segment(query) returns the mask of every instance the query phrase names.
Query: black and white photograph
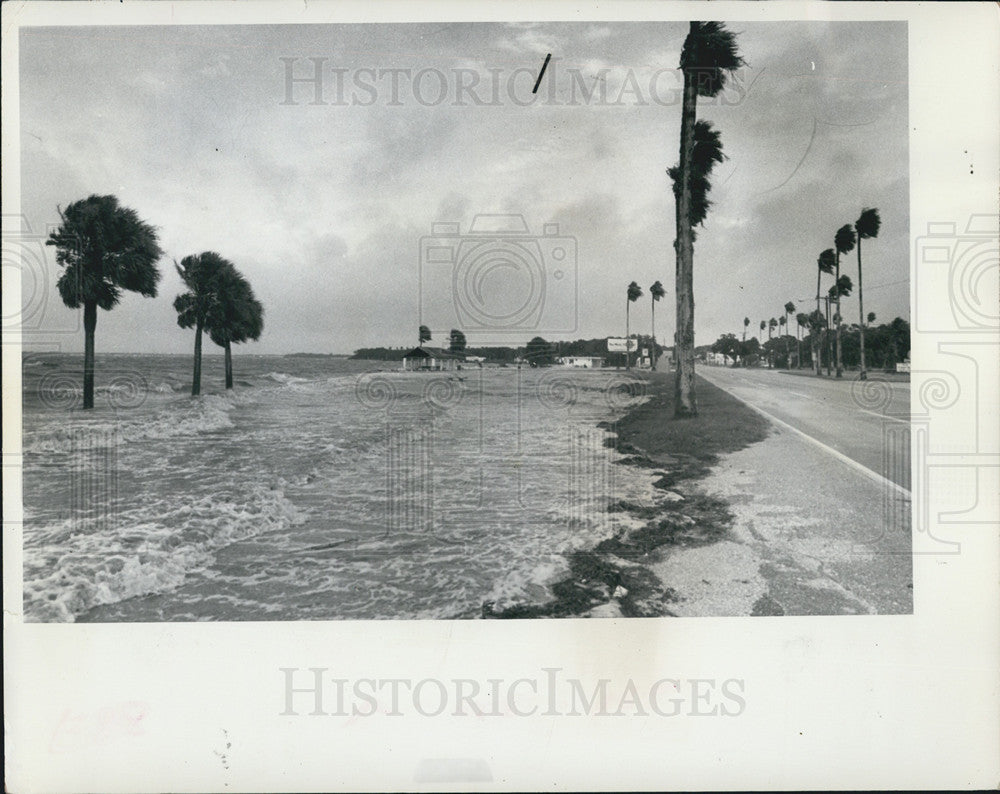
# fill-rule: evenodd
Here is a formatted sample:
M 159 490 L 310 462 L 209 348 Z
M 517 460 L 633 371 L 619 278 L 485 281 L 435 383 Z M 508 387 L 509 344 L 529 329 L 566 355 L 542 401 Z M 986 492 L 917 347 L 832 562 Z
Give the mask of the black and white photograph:
M 691 22 L 46 28 L 21 31 L 22 240 L 39 265 L 21 291 L 40 322 L 24 339 L 24 619 L 43 621 L 173 621 L 906 614 L 912 610 L 910 519 L 907 41 L 906 22 L 812 23 Z
M 997 590 L 998 153 L 995 118 L 998 52 L 932 36 L 952 24 L 979 42 L 998 23 L 986 4 L 968 4 L 980 26 L 910 4 L 743 4 L 549 5 L 247 4 L 242 8 L 211 2 L 5 5 L 3 280 L 5 634 L 21 639 L 20 693 L 42 692 L 45 670 L 63 658 L 97 674 L 84 699 L 47 694 L 25 730 L 40 751 L 14 769 L 23 790 L 283 790 L 486 788 L 810 787 L 800 770 L 769 776 L 763 756 L 735 776 L 698 777 L 716 755 L 706 734 L 683 762 L 675 753 L 620 779 L 586 776 L 585 746 L 603 735 L 629 765 L 657 732 L 745 734 L 815 759 L 856 749 L 862 759 L 829 777 L 840 787 L 878 783 L 878 748 L 916 757 L 934 717 L 906 694 L 964 658 L 970 665 L 949 709 L 993 685 L 973 720 L 982 740 L 950 751 L 954 766 L 902 765 L 891 783 L 950 785 L 1000 768 L 982 749 L 996 731 L 996 634 L 974 604 Z M 168 692 L 208 715 L 184 743 L 193 767 L 174 769 L 180 746 L 156 750 L 160 773 L 147 781 L 110 769 L 109 758 L 184 732 Z M 791 715 L 828 713 L 845 683 L 821 684 L 834 671 L 851 678 L 857 724 L 907 725 L 852 732 L 848 713 L 813 733 Z M 275 735 L 289 757 L 310 759 L 289 778 L 248 784 Z M 365 761 L 307 778 L 327 740 Z M 374 731 L 409 738 L 395 763 L 382 767 Z M 514 764 L 519 751 L 533 758 L 559 734 L 567 743 L 540 767 Z M 959 59 L 982 83 L 955 83 Z M 175 659 L 174 683 L 151 683 Z M 86 771 L 78 782 L 59 771 L 75 762 Z M 501 735 L 515 756 L 487 749 Z

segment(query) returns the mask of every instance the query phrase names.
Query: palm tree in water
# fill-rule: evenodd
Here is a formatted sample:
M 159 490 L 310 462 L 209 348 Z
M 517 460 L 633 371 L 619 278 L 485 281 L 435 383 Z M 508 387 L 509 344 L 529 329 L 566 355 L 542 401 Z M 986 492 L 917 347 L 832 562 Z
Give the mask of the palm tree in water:
M 235 267 L 229 266 L 221 276 L 217 308 L 210 319 L 209 336 L 215 344 L 225 349 L 225 389 L 233 389 L 233 374 L 231 345 L 258 340 L 263 331 L 263 306 L 256 298 L 249 282 Z
M 92 409 L 94 402 L 95 336 L 98 308 L 109 311 L 118 304 L 124 291 L 134 291 L 146 297 L 155 297 L 161 275 L 156 265 L 162 255 L 155 228 L 141 220 L 134 210 L 121 206 L 114 195 L 93 195 L 68 205 L 65 210 L 58 209 L 61 222 L 45 243 L 56 247 L 56 263 L 64 269 L 56 285 L 63 303 L 71 309 L 82 308 L 85 339 L 83 383 L 83 409 Z
M 234 270 L 233 264 L 215 252 L 207 251 L 200 254 L 185 256 L 175 267 L 187 289 L 185 293 L 176 296 L 173 305 L 178 314 L 177 321 L 181 328 L 195 328 L 192 396 L 200 395 L 202 360 L 202 335 L 212 327 L 213 318 L 219 311 L 220 291 L 222 282 L 228 271 Z

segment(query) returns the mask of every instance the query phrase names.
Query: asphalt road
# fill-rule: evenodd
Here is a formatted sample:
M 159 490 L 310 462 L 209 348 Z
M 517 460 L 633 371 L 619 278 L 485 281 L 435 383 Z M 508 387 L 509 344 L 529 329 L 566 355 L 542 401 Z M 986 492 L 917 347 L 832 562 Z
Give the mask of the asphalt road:
M 857 464 L 909 491 L 910 487 L 909 421 L 910 405 L 910 382 L 882 380 L 872 372 L 868 381 L 857 381 L 857 373 L 846 373 L 842 379 L 791 374 L 781 370 L 751 369 L 699 366 L 697 374 L 752 406 L 784 422 L 807 436 L 818 448 L 839 453 Z

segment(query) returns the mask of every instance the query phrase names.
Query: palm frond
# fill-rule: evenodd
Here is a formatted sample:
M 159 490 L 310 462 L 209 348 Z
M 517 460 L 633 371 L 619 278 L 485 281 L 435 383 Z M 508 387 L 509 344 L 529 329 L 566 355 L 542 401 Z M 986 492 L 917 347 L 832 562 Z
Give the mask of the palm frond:
M 92 195 L 87 198 L 72 203 L 60 211 L 61 225 L 49 235 L 46 244 L 56 246 L 56 262 L 67 269 L 66 278 L 61 280 L 60 295 L 72 307 L 91 301 L 105 309 L 112 309 L 120 299 L 123 290 L 135 291 L 148 297 L 155 297 L 160 274 L 155 264 L 162 255 L 155 228 L 141 220 L 134 210 L 121 206 L 114 195 Z
M 719 131 L 714 129 L 709 121 L 699 120 L 695 122 L 692 152 L 692 171 L 690 177 L 691 196 L 690 209 L 690 219 L 692 228 L 702 224 L 706 218 L 712 203 L 708 197 L 711 188 L 710 177 L 716 163 L 721 163 L 726 159 Z M 674 166 L 667 170 L 673 182 L 675 200 L 680 196 L 680 166 Z
M 702 22 L 692 21 L 681 54 L 680 67 L 693 78 L 698 96 L 712 97 L 717 96 L 725 85 L 728 75 L 746 63 L 739 54 L 735 34 L 728 30 L 723 23 L 715 21 Z
M 881 222 L 878 210 L 877 208 L 865 208 L 854 225 L 859 239 L 867 239 L 877 237 L 880 230 Z
M 835 233 L 835 247 L 838 254 L 845 254 L 853 250 L 856 242 L 856 237 L 854 229 L 850 224 L 845 224 Z
M 836 255 L 833 249 L 825 249 L 819 256 L 817 262 L 819 270 L 825 273 L 830 274 L 834 273 L 836 266 Z

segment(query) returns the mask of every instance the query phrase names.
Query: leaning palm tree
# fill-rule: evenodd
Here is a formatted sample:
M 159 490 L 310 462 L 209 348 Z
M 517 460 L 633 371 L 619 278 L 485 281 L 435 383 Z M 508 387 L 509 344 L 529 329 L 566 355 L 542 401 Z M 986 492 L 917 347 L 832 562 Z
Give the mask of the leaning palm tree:
M 65 305 L 73 310 L 82 306 L 85 337 L 83 390 L 83 409 L 92 409 L 94 404 L 95 336 L 98 308 L 108 311 L 119 303 L 123 290 L 136 292 L 146 297 L 156 297 L 160 272 L 155 265 L 162 255 L 155 228 L 140 219 L 134 210 L 119 205 L 117 197 L 110 195 L 92 195 L 68 205 L 65 211 L 58 209 L 61 220 L 59 227 L 51 233 L 45 244 L 56 246 L 56 262 L 64 269 L 57 282 L 57 288 Z
M 854 226 L 857 236 L 857 251 L 858 265 L 859 313 L 861 325 L 860 346 L 860 379 L 867 379 L 865 352 L 865 316 L 863 306 L 863 291 L 862 270 L 861 239 L 877 238 L 880 228 L 881 222 L 878 210 L 873 208 L 864 208 Z
M 655 304 L 667 293 L 658 279 L 650 288 L 651 300 L 651 345 L 652 351 L 651 368 L 655 370 L 657 361 L 657 350 L 655 332 Z
M 818 269 L 817 274 L 816 312 L 821 313 L 820 305 L 821 295 L 821 278 L 824 273 L 833 275 L 836 265 L 836 255 L 833 249 L 825 249 L 819 256 L 817 262 Z M 822 330 L 822 339 L 818 333 L 813 337 L 813 355 L 816 373 L 819 377 L 822 373 L 820 349 L 825 342 L 826 330 L 825 326 Z
M 176 269 L 188 291 L 175 297 L 173 305 L 178 314 L 177 323 L 182 328 L 195 328 L 192 396 L 199 396 L 201 380 L 202 334 L 213 327 L 220 310 L 220 293 L 225 279 L 234 268 L 232 264 L 215 252 L 207 251 L 201 254 L 184 257 L 179 265 L 175 262 Z
M 855 248 L 856 234 L 851 224 L 845 224 L 835 233 L 836 266 L 835 285 L 840 283 L 840 256 L 849 252 Z M 838 288 L 836 292 L 836 314 L 837 318 L 836 327 L 836 377 L 841 378 L 843 374 L 841 335 L 842 319 L 840 298 L 842 294 Z
M 796 328 L 797 350 L 797 365 L 800 370 L 802 367 L 802 351 L 801 340 L 803 327 L 809 322 L 809 318 L 807 314 L 803 312 L 796 313 Z
M 630 304 L 638 299 L 643 294 L 641 289 L 635 281 L 629 284 L 627 291 L 626 314 L 626 369 L 630 369 L 631 363 L 630 351 L 631 345 L 629 333 L 629 316 Z
M 214 343 L 225 349 L 225 389 L 233 389 L 232 353 L 231 345 L 259 339 L 263 329 L 263 307 L 254 294 L 251 286 L 244 276 L 234 267 L 230 266 L 220 274 L 216 308 L 209 318 L 208 334 Z
M 697 97 L 716 97 L 724 87 L 729 75 L 744 63 L 737 50 L 735 36 L 721 23 L 692 21 L 680 56 L 680 66 L 684 76 L 679 161 L 672 174 L 675 198 L 676 239 L 674 243 L 676 255 L 676 341 L 675 418 L 697 415 L 694 375 L 694 327 L 693 260 L 694 227 L 703 221 L 708 209 L 709 176 L 714 165 L 722 160 L 721 143 L 706 122 L 697 122 Z

